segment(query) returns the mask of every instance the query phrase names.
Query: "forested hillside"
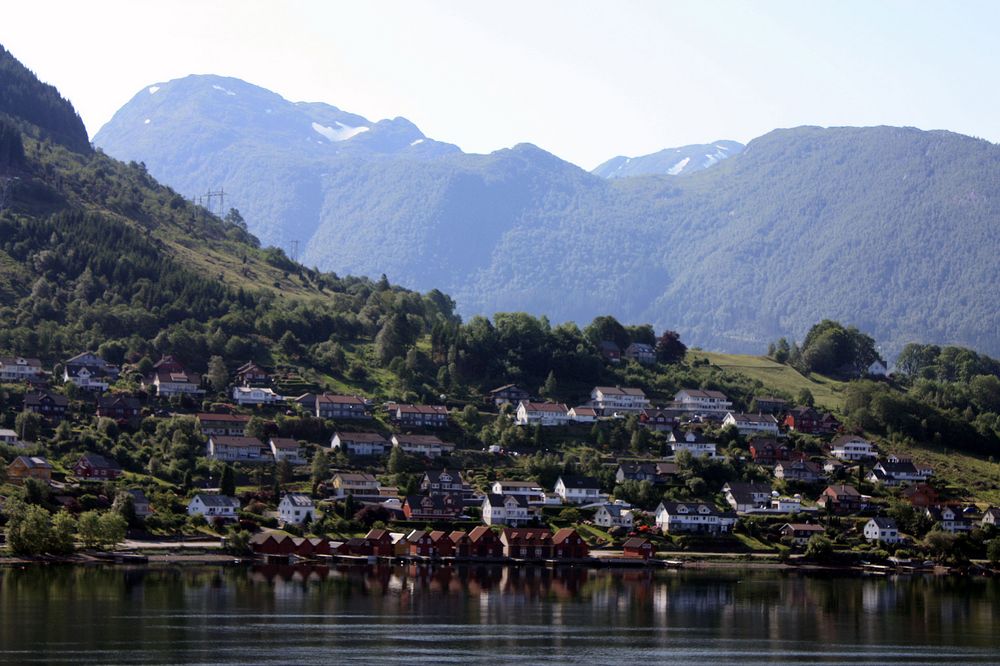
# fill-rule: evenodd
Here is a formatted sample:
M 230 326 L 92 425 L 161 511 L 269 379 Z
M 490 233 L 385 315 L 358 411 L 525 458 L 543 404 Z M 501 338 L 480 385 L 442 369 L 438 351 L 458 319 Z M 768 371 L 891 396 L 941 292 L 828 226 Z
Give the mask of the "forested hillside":
M 751 142 L 742 153 L 687 177 L 652 176 L 606 179 L 586 172 L 532 145 L 521 145 L 486 155 L 469 155 L 426 138 L 403 119 L 374 123 L 331 107 L 290 103 L 269 92 L 229 78 L 190 77 L 145 88 L 95 137 L 97 144 L 117 157 L 145 162 L 151 173 L 191 197 L 224 186 L 256 235 L 283 248 L 298 239 L 305 263 L 340 272 L 373 276 L 385 273 L 400 284 L 419 289 L 439 288 L 453 295 L 465 316 L 517 309 L 583 323 L 602 313 L 684 331 L 689 342 L 710 348 L 758 353 L 777 336 L 802 337 L 811 324 L 829 316 L 872 332 L 890 358 L 909 341 L 957 343 L 1000 354 L 1000 294 L 981 287 L 996 282 L 1000 265 L 993 228 L 1000 217 L 1000 148 L 985 141 L 946 132 L 887 127 L 779 129 Z

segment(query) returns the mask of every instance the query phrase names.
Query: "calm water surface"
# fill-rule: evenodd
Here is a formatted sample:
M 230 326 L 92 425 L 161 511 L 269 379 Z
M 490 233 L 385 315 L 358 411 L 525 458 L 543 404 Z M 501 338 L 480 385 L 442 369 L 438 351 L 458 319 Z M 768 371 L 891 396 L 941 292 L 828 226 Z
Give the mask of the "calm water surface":
M 619 664 L 628 662 L 686 664 L 973 664 L 1000 663 L 1000 585 L 996 580 L 947 577 L 870 578 L 757 571 L 625 571 L 490 567 L 431 568 L 414 566 L 302 568 L 274 567 L 122 568 L 56 567 L 0 570 L 0 662 L 24 664 L 328 664 L 337 662 L 459 664 Z

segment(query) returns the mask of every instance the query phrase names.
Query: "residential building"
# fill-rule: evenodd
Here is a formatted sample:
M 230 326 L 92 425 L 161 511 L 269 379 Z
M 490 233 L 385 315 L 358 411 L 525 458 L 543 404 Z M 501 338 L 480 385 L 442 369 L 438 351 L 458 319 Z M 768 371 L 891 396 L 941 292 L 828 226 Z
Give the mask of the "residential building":
M 407 496 L 402 505 L 403 513 L 408 520 L 454 520 L 460 517 L 464 507 L 461 497 L 453 495 L 439 495 L 429 496 Z
M 234 374 L 236 382 L 240 385 L 248 387 L 257 387 L 270 386 L 272 379 L 268 372 L 251 360 L 237 368 Z
M 196 418 L 203 434 L 207 436 L 219 435 L 224 436 L 236 436 L 241 437 L 246 435 L 246 429 L 251 417 L 244 415 L 199 413 Z
M 530 518 L 527 499 L 522 495 L 501 495 L 490 493 L 484 497 L 482 505 L 482 521 L 488 525 L 502 525 L 519 526 L 528 522 Z
M 623 556 L 627 558 L 647 560 L 653 557 L 655 553 L 654 545 L 647 539 L 639 537 L 633 537 L 626 540 L 623 545 Z
M 459 530 L 455 530 L 448 535 L 453 545 L 453 549 L 454 557 L 463 559 L 470 557 L 471 542 L 469 536 L 465 531 Z
M 471 489 L 462 477 L 461 472 L 457 471 L 450 471 L 446 468 L 441 470 L 430 470 L 425 473 L 420 485 L 421 492 L 425 494 L 467 494 L 471 493 Z
M 634 516 L 632 511 L 629 507 L 618 504 L 611 503 L 601 505 L 597 510 L 594 516 L 594 523 L 604 528 L 619 527 L 630 529 L 633 527 Z
M 667 441 L 671 444 L 673 455 L 677 455 L 680 451 L 689 451 L 693 457 L 705 456 L 713 459 L 717 454 L 716 447 L 716 443 L 707 440 L 699 433 L 694 431 L 682 432 L 678 430 L 673 430 L 667 437 Z
M 426 405 L 396 404 L 391 415 L 393 421 L 403 426 L 416 427 L 425 427 L 434 428 L 447 426 L 449 413 L 447 407 L 440 405 Z
M 380 496 L 380 485 L 376 477 L 370 473 L 358 472 L 338 472 L 333 477 L 331 484 L 337 497 L 344 497 L 348 495 L 371 496 Z
M 783 424 L 787 429 L 808 434 L 815 434 L 819 433 L 821 416 L 813 408 L 806 406 L 800 406 L 790 410 L 786 415 Z
M 152 514 L 149 500 L 142 489 L 129 489 L 127 492 L 131 495 L 132 499 L 133 507 L 136 516 L 141 519 L 144 519 Z
M 235 520 L 240 507 L 240 502 L 235 498 L 223 495 L 196 494 L 188 504 L 187 510 L 188 516 L 201 515 L 209 519 L 217 518 Z
M 650 429 L 656 431 L 672 431 L 677 427 L 678 423 L 677 419 L 666 411 L 658 409 L 649 408 L 642 410 L 639 414 L 639 420 L 641 424 Z
M 552 559 L 552 532 L 547 528 L 513 528 L 508 527 L 501 531 L 500 540 L 503 545 L 503 555 L 511 559 L 543 560 Z
M 207 456 L 212 459 L 230 462 L 257 463 L 271 462 L 273 460 L 269 446 L 265 446 L 258 438 L 247 437 L 214 435 L 209 437 Z
M 767 414 L 750 414 L 742 413 L 728 412 L 722 422 L 724 426 L 735 426 L 741 435 L 764 434 L 777 436 L 778 432 L 778 423 L 774 416 Z
M 411 435 L 397 434 L 392 437 L 392 444 L 398 447 L 405 452 L 415 455 L 421 455 L 430 458 L 436 458 L 445 453 L 451 452 L 455 448 L 454 444 L 444 442 L 437 437 L 432 435 Z
M 521 425 L 531 425 L 538 424 L 542 426 L 555 426 L 564 425 L 570 421 L 569 410 L 565 404 L 559 403 L 544 403 L 523 401 L 518 404 L 516 415 L 516 424 Z
M 719 512 L 714 506 L 700 502 L 661 502 L 656 511 L 656 526 L 664 533 L 724 534 L 730 532 L 736 520 L 735 514 Z
M 121 466 L 115 460 L 90 452 L 84 454 L 74 466 L 73 470 L 75 476 L 81 479 L 102 481 L 107 480 L 111 480 L 119 478 L 123 473 Z
M 911 460 L 898 458 L 891 455 L 886 461 L 880 461 L 876 463 L 872 471 L 868 476 L 869 481 L 876 484 L 888 486 L 895 486 L 903 484 L 912 484 L 927 481 L 933 474 L 933 470 L 926 466 L 917 466 Z
M 632 413 L 638 414 L 650 407 L 650 402 L 642 389 L 616 386 L 612 387 L 602 386 L 592 388 L 590 405 L 600 413 L 606 416 L 619 413 L 623 414 Z
M 939 499 L 939 494 L 933 487 L 925 483 L 919 483 L 914 485 L 904 488 L 901 493 L 903 497 L 913 506 L 925 508 L 937 504 Z
M 569 420 L 576 423 L 595 423 L 598 419 L 598 414 L 596 409 L 586 406 L 577 406 L 569 409 L 568 414 Z
M 621 349 L 614 341 L 601 341 L 598 346 L 601 355 L 609 362 L 613 364 L 619 364 L 621 361 Z
M 616 483 L 621 483 L 625 481 L 649 481 L 655 484 L 668 483 L 679 471 L 677 464 L 665 462 L 626 462 L 620 462 L 616 475 Z
M 523 401 L 530 401 L 530 396 L 528 392 L 514 384 L 508 384 L 494 389 L 489 392 L 490 399 L 497 408 L 505 404 L 509 404 L 516 405 Z
M 200 388 L 201 380 L 200 375 L 188 372 L 186 368 L 172 356 L 168 355 L 162 357 L 154 366 L 151 375 L 143 380 L 143 385 L 153 390 L 158 397 L 167 398 L 177 395 L 188 395 L 195 396 L 204 394 L 204 390 Z
M 994 507 L 990 507 L 984 512 L 980 522 L 982 527 L 991 527 L 995 529 L 1000 528 L 1000 508 Z
M 656 353 L 655 348 L 651 345 L 644 343 L 633 342 L 625 350 L 624 355 L 626 358 L 645 365 L 650 365 L 656 363 Z
M 238 405 L 270 405 L 283 402 L 286 398 L 276 393 L 272 388 L 260 387 L 234 386 L 232 390 L 232 398 Z
M 51 481 L 52 475 L 52 466 L 44 457 L 34 456 L 17 456 L 12 462 L 7 465 L 7 477 L 10 483 L 22 485 L 25 479 L 32 478 L 47 483 Z
M 364 399 L 358 396 L 322 394 L 316 396 L 315 413 L 318 418 L 337 420 L 368 420 L 372 418 L 368 404 Z
M 279 521 L 284 524 L 301 525 L 307 522 L 311 523 L 316 521 L 317 515 L 317 510 L 311 498 L 307 495 L 299 493 L 287 493 L 281 500 L 278 505 Z
M 334 432 L 331 442 L 331 449 L 342 449 L 355 456 L 382 456 L 390 445 L 384 436 L 377 433 L 343 432 Z
M 304 465 L 307 463 L 301 443 L 295 439 L 287 438 L 279 438 L 273 437 L 269 439 L 269 445 L 274 462 L 286 461 L 293 465 Z
M 136 423 L 139 419 L 141 415 L 141 402 L 136 398 L 122 394 L 113 394 L 111 395 L 98 397 L 97 401 L 96 412 L 99 417 L 110 418 L 119 422 L 127 422 Z
M 769 508 L 772 490 L 770 484 L 754 483 L 731 482 L 725 484 L 722 489 L 726 500 L 737 513 L 745 513 Z
M 806 545 L 811 538 L 816 535 L 824 535 L 825 529 L 820 525 L 801 523 L 787 523 L 780 528 L 780 532 L 783 538 L 789 538 L 794 544 L 802 546 Z
M 109 385 L 117 380 L 120 372 L 119 368 L 93 353 L 88 351 L 64 361 L 63 381 L 67 383 L 73 383 L 82 389 L 104 391 L 108 389 Z
M 850 485 L 838 484 L 828 486 L 817 500 L 817 504 L 823 508 L 829 509 L 833 512 L 842 514 L 860 511 L 864 505 L 862 497 L 858 490 Z
M 587 504 L 597 502 L 604 498 L 600 490 L 600 484 L 595 478 L 576 475 L 565 475 L 559 477 L 554 487 L 555 493 L 567 504 Z
M 545 490 L 536 482 L 530 481 L 498 480 L 493 482 L 490 490 L 493 494 L 522 496 L 530 503 L 544 503 Z
M 691 413 L 723 415 L 732 410 L 732 403 L 723 392 L 713 390 L 684 389 L 675 394 L 674 401 L 684 410 Z
M 440 530 L 434 530 L 429 533 L 432 546 L 433 556 L 444 558 L 454 557 L 455 551 L 455 544 L 448 532 Z
M 779 462 L 774 468 L 774 477 L 788 481 L 797 481 L 805 483 L 815 483 L 826 477 L 822 467 L 817 463 L 805 460 Z
M 567 527 L 558 529 L 552 536 L 552 555 L 554 559 L 561 560 L 579 560 L 588 557 L 589 553 L 589 548 L 584 539 L 572 528 Z
M 896 522 L 892 518 L 882 517 L 872 517 L 865 525 L 863 529 L 864 536 L 866 540 L 889 544 L 898 544 L 901 540 Z
M 41 415 L 49 421 L 53 423 L 61 421 L 65 415 L 70 401 L 65 397 L 61 395 L 47 391 L 40 390 L 27 393 L 24 398 L 24 410 L 30 412 L 37 413 Z
M 860 461 L 872 459 L 876 457 L 877 453 L 872 443 L 859 436 L 851 435 L 845 435 L 835 438 L 831 444 L 832 448 L 831 451 L 832 455 L 842 460 L 855 461 Z
M 0 356 L 0 382 L 7 383 L 14 383 L 31 382 L 40 379 L 42 375 L 42 368 L 40 359 L 15 356 Z
M 951 533 L 962 533 L 971 531 L 973 524 L 965 515 L 960 507 L 948 505 L 941 505 L 937 506 L 929 507 L 925 510 L 927 516 L 942 530 Z
M 783 496 L 774 498 L 773 495 L 770 504 L 770 512 L 786 514 L 802 512 L 802 505 L 800 496 L 791 497 Z
M 469 557 L 481 559 L 500 559 L 504 554 L 504 545 L 501 540 L 500 536 L 495 533 L 489 526 L 482 525 L 476 527 L 469 531 L 468 536 L 469 541 L 468 545 Z
M 20 446 L 21 444 L 17 435 L 16 431 L 9 429 L 0 429 L 0 444 L 3 444 L 13 446 Z
M 805 454 L 779 442 L 775 439 L 770 437 L 756 437 L 749 442 L 749 450 L 754 463 L 767 466 L 771 466 L 780 461 L 801 460 L 805 459 Z
M 759 396 L 754 398 L 755 405 L 758 411 L 762 413 L 773 414 L 778 414 L 785 410 L 787 404 L 785 400 L 771 396 Z

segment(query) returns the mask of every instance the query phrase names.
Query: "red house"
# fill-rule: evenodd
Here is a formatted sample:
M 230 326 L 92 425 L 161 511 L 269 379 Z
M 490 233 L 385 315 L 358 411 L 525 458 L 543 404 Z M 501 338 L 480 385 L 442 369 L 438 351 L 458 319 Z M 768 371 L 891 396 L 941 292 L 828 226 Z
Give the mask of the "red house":
M 646 560 L 650 559 L 654 553 L 654 548 L 651 542 L 644 538 L 634 537 L 627 540 L 623 546 L 623 551 L 624 557 Z
M 789 429 L 807 434 L 814 434 L 819 432 L 821 416 L 811 407 L 802 406 L 789 410 L 782 424 Z
M 469 542 L 469 556 L 473 558 L 488 559 L 498 559 L 504 556 L 504 547 L 496 533 L 491 530 L 489 526 L 478 526 L 469 532 L 468 536 Z
M 448 533 L 440 530 L 436 530 L 429 533 L 433 546 L 434 553 L 438 557 L 453 557 L 455 553 L 455 545 Z
M 370 540 L 363 538 L 351 538 L 338 547 L 337 553 L 341 555 L 360 556 L 373 556 L 373 546 Z
M 470 556 L 471 546 L 471 542 L 469 536 L 463 531 L 457 530 L 452 532 L 449 536 L 453 546 L 453 556 L 460 558 L 466 558 Z
M 431 557 L 435 554 L 434 545 L 432 540 L 430 534 L 423 530 L 413 530 L 406 538 L 409 545 L 410 556 Z
M 104 457 L 93 453 L 85 453 L 74 467 L 74 475 L 79 478 L 97 480 L 109 480 L 119 478 L 123 473 L 121 468 L 116 461 Z
M 510 558 L 525 559 L 551 559 L 553 554 L 553 534 L 546 528 L 505 528 L 502 532 L 500 538 L 503 548 L 504 555 Z
M 394 555 L 394 547 L 390 533 L 384 529 L 371 529 L 364 539 L 369 542 L 371 546 L 371 555 L 389 557 Z
M 404 501 L 402 507 L 403 512 L 408 520 L 454 520 L 460 516 L 464 507 L 460 497 L 448 494 L 439 494 L 431 496 L 408 496 Z
M 580 535 L 572 528 L 560 528 L 552 537 L 552 543 L 553 557 L 556 559 L 582 559 L 589 556 L 589 547 Z
M 786 445 L 780 444 L 774 438 L 756 438 L 750 442 L 749 448 L 753 461 L 757 464 L 770 466 L 780 461 L 804 460 L 806 457 L 804 453 L 790 448 Z
M 277 556 L 287 556 L 292 554 L 295 550 L 295 544 L 292 537 L 286 534 L 264 533 L 251 536 L 251 549 L 255 554 Z
M 903 497 L 913 506 L 920 507 L 928 507 L 938 504 L 939 500 L 939 494 L 934 488 L 925 483 L 919 483 L 915 485 L 905 488 L 902 492 Z

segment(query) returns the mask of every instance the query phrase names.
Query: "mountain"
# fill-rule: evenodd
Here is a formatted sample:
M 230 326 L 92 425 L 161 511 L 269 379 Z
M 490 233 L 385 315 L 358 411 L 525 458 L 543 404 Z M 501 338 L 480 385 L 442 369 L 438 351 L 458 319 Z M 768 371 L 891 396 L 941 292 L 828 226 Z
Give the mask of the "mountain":
M 614 157 L 593 169 L 591 173 L 606 178 L 618 178 L 634 176 L 659 175 L 689 175 L 708 168 L 743 151 L 744 145 L 735 141 L 722 140 L 709 144 L 700 144 L 666 149 L 647 155 L 631 158 L 623 156 Z
M 1000 149 L 992 143 L 948 132 L 889 127 L 779 129 L 752 141 L 739 154 L 687 176 L 600 178 L 527 143 L 485 155 L 468 155 L 447 144 L 418 140 L 415 128 L 390 150 L 371 147 L 378 126 L 352 115 L 308 117 L 314 106 L 288 103 L 255 87 L 210 77 L 191 77 L 139 92 L 96 137 L 94 142 L 115 157 L 145 162 L 151 173 L 190 196 L 224 186 L 256 235 L 276 245 L 299 239 L 304 262 L 328 270 L 374 276 L 385 274 L 414 289 L 440 288 L 455 297 L 463 315 L 520 310 L 583 323 L 602 313 L 680 331 L 691 344 L 724 350 L 758 352 L 779 335 L 801 338 L 813 323 L 830 317 L 872 333 L 888 357 L 912 340 L 958 344 L 1000 354 L 1000 294 L 988 287 L 1000 278 L 996 225 L 1000 215 Z M 314 121 L 326 127 L 373 128 L 332 143 L 310 127 Z M 289 109 L 278 138 L 267 133 L 267 109 Z
M 86 349 L 96 349 L 114 363 L 138 362 L 171 353 L 197 372 L 204 372 L 212 355 L 222 356 L 232 364 L 251 358 L 261 363 L 293 358 L 303 367 L 323 369 L 313 385 L 331 385 L 346 373 L 356 347 L 370 346 L 387 322 L 392 322 L 392 343 L 381 346 L 394 350 L 437 324 L 453 322 L 450 299 L 437 292 L 425 297 L 382 282 L 325 274 L 296 264 L 276 248 L 263 248 L 235 215 L 220 219 L 154 180 L 141 163 L 123 163 L 91 149 L 83 125 L 71 104 L 0 47 L 0 310 L 6 324 L 0 328 L 0 353 L 40 357 L 48 366 Z M 398 122 L 370 129 L 374 145 L 387 146 L 400 131 Z M 360 122 L 324 110 L 326 127 Z M 353 377 L 354 387 L 366 385 L 363 367 Z

